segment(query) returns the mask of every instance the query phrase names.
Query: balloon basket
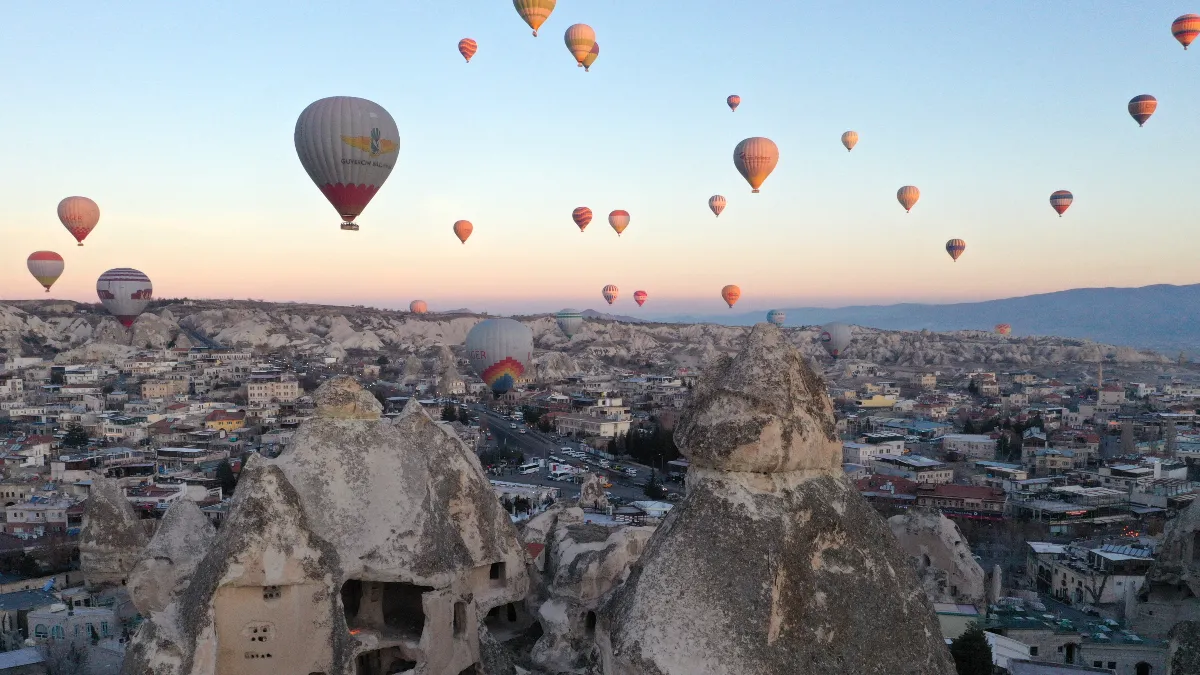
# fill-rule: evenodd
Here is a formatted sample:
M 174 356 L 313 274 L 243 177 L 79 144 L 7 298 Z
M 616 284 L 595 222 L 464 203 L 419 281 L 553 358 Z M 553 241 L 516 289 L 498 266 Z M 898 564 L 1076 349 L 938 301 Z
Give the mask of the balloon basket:
M 359 227 L 357 224 L 350 222 L 343 222 L 339 228 L 345 231 L 359 231 Z

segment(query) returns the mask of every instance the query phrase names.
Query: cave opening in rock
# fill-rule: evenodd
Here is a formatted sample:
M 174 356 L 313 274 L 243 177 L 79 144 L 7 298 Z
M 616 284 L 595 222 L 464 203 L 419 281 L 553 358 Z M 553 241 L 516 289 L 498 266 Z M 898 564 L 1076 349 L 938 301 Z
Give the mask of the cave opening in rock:
M 593 611 L 588 611 L 585 620 L 585 629 L 588 635 L 594 635 L 597 621 L 597 614 Z
M 407 657 L 399 647 L 391 647 L 383 649 L 365 652 L 359 655 L 356 660 L 355 675 L 399 675 L 416 672 L 417 662 Z
M 408 639 L 419 640 L 423 632 L 426 619 L 423 603 L 423 595 L 434 589 L 409 583 L 367 581 L 351 579 L 342 584 L 341 597 L 347 626 L 353 629 L 365 629 L 394 634 L 398 633 Z
M 1200 562 L 1200 530 L 1193 533 L 1192 560 L 1194 562 Z

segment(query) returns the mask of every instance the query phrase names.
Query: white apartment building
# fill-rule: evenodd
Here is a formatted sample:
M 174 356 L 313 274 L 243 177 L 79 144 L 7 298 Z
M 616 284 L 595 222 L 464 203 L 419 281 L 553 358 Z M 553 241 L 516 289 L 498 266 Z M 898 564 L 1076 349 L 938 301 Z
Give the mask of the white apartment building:
M 604 438 L 611 438 L 628 433 L 631 423 L 629 419 L 613 419 L 583 415 L 565 415 L 554 417 L 555 428 L 559 433 L 570 434 L 577 434 L 585 436 L 596 436 Z
M 20 394 L 24 391 L 24 382 L 20 377 L 14 374 L 4 374 L 0 376 L 0 396 L 14 396 Z
M 972 458 L 981 459 L 991 459 L 995 457 L 996 440 L 987 435 L 979 434 L 948 434 L 942 437 L 943 450 L 947 452 L 956 452 Z
M 247 399 L 250 406 L 264 406 L 271 403 L 283 403 L 295 401 L 300 395 L 299 385 L 294 376 L 288 373 L 274 372 L 256 372 L 251 374 L 247 386 Z

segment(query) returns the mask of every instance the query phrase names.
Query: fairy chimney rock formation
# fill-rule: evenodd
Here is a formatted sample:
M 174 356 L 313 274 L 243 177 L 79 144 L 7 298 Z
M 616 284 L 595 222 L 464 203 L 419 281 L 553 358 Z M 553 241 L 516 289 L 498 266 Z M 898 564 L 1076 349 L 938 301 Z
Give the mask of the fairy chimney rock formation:
M 912 508 L 903 514 L 891 517 L 888 523 L 899 544 L 911 557 L 922 587 L 931 602 L 939 602 L 974 605 L 978 609 L 986 609 L 986 574 L 974 557 L 965 539 L 955 524 L 935 509 Z
M 86 522 L 80 537 L 80 564 L 86 583 L 90 585 L 124 585 L 131 569 L 139 561 L 148 542 L 145 530 L 140 519 L 127 499 L 121 485 L 115 480 L 100 478 L 95 481 L 85 508 Z
M 334 378 L 315 393 L 317 416 L 301 424 L 284 453 L 270 460 L 254 454 L 246 464 L 226 520 L 186 583 L 173 587 L 166 607 L 146 621 L 130 644 L 123 672 L 133 675 L 277 675 L 281 673 L 459 675 L 482 667 L 489 627 L 507 613 L 491 611 L 522 602 L 529 586 L 525 552 L 472 451 L 416 405 L 393 420 L 380 419 L 378 403 L 349 378 Z
M 934 614 L 908 559 L 882 520 L 842 475 L 831 404 L 822 383 L 776 327 L 761 323 L 752 329 L 740 354 L 708 370 L 676 432 L 676 442 L 692 463 L 688 476 L 688 493 L 653 535 L 626 583 L 616 589 L 601 608 L 595 636 L 604 675 L 952 675 L 955 671 Z
M 175 590 L 186 587 L 197 565 L 208 552 L 216 533 L 213 526 L 193 501 L 185 499 L 177 501 L 170 506 L 138 562 L 129 574 L 128 587 L 133 604 L 143 615 L 151 618 L 166 609 Z
M 603 486 L 603 478 L 597 474 L 591 473 L 587 473 L 581 487 L 579 502 L 580 508 L 591 508 L 599 510 L 607 509 L 609 505 L 608 499 Z

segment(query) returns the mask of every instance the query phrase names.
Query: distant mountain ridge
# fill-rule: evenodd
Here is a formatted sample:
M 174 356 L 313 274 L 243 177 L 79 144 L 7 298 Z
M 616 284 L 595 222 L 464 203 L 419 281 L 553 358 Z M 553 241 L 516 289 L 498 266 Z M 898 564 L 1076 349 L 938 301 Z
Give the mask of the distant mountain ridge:
M 837 308 L 781 307 L 787 314 L 786 326 L 817 325 L 834 321 L 887 330 L 930 331 L 990 330 L 998 323 L 1011 323 L 1013 335 L 1060 336 L 1151 349 L 1170 354 L 1182 351 L 1191 354 L 1200 353 L 1200 284 L 1184 285 L 1161 284 L 1135 288 L 1085 288 L 980 302 L 945 304 L 903 304 L 852 306 Z M 659 316 L 660 320 L 690 323 L 705 322 L 729 325 L 749 325 L 765 319 L 765 312 L 678 316 Z

